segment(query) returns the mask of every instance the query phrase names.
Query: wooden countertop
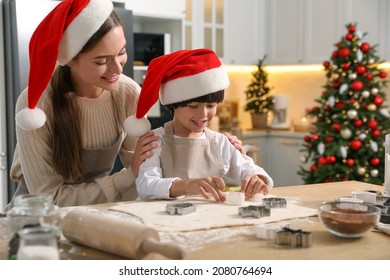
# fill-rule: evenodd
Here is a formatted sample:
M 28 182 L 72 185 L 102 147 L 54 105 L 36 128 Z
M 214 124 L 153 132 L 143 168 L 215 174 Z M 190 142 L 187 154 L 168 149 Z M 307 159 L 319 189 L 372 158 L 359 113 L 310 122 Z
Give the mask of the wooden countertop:
M 275 247 L 273 241 L 257 239 L 254 234 L 245 234 L 240 237 L 229 240 L 223 237 L 221 241 L 208 242 L 197 248 L 187 252 L 186 259 L 195 260 L 218 260 L 222 259 L 233 260 L 255 259 L 274 260 L 329 260 L 358 259 L 377 260 L 381 259 L 390 260 L 390 235 L 374 230 L 361 238 L 355 239 L 347 239 L 335 236 L 328 232 L 317 217 L 311 217 L 304 220 L 290 220 L 290 227 L 295 229 L 299 228 L 313 233 L 313 245 L 309 248 L 287 248 Z M 373 190 L 383 192 L 383 187 L 376 185 L 353 181 L 347 182 L 278 187 L 273 189 L 271 194 L 281 197 L 295 198 L 303 206 L 315 208 L 322 202 L 331 201 L 339 197 L 351 194 L 353 190 Z M 65 240 L 62 244 L 61 259 L 121 259 L 120 257 L 70 243 Z M 111 203 L 91 206 L 102 208 L 112 206 Z M 215 236 L 212 240 L 219 240 Z M 226 231 L 232 230 L 226 227 Z

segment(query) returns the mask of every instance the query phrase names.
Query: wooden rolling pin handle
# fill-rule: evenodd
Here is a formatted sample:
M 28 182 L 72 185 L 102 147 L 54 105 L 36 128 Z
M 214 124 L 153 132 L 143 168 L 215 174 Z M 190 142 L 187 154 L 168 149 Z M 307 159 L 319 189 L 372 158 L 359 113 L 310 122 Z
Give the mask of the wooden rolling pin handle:
M 165 256 L 170 259 L 174 259 L 179 260 L 184 258 L 184 253 L 183 249 L 177 246 L 170 244 L 166 244 L 162 243 L 157 240 L 150 238 L 146 238 L 142 244 L 142 250 L 146 255 L 150 253 L 158 253 Z

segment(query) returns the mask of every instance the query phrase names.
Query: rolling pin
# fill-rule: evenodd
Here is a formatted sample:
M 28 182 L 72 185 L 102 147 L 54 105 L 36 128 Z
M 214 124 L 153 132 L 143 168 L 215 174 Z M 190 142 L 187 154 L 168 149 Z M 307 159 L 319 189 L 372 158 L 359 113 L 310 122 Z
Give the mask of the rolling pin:
M 176 245 L 170 244 L 164 244 L 160 242 L 159 236 L 157 231 L 144 225 L 131 223 L 122 219 L 117 219 L 109 215 L 104 215 L 104 211 L 91 211 L 83 209 L 79 209 L 69 212 L 63 219 L 61 225 L 63 234 L 69 241 L 97 249 L 127 258 L 134 259 L 143 259 L 150 253 L 158 253 L 170 259 L 183 259 L 184 253 L 182 249 Z

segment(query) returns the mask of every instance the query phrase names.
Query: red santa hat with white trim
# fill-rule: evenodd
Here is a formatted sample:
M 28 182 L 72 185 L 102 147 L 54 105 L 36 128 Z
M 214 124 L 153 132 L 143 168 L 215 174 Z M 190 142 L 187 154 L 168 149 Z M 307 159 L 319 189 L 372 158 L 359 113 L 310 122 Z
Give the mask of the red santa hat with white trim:
M 188 100 L 226 89 L 229 85 L 229 80 L 227 72 L 215 52 L 208 49 L 197 49 L 193 50 L 181 50 L 165 55 L 156 58 L 151 61 L 148 67 L 146 76 L 142 85 L 137 107 L 136 115 L 128 117 L 124 123 L 124 127 L 127 133 L 132 136 L 138 137 L 149 131 L 151 127 L 149 122 L 145 117 L 150 108 L 160 99 L 161 104 L 166 105 L 172 104 Z
M 63 0 L 43 19 L 34 32 L 30 40 L 29 47 L 30 68 L 28 82 L 28 107 L 21 110 L 16 116 L 16 124 L 20 127 L 26 130 L 34 130 L 44 125 L 46 121 L 46 115 L 41 109 L 36 107 L 41 96 L 48 84 L 55 68 L 56 62 L 61 65 L 65 65 L 73 59 L 82 49 L 89 40 L 109 17 L 113 9 L 113 5 L 111 0 Z

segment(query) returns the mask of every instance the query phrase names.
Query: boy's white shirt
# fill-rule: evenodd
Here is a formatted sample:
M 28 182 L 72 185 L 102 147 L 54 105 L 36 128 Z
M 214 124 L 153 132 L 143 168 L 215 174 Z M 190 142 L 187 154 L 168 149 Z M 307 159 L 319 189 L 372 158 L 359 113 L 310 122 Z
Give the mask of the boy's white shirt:
M 149 199 L 173 199 L 169 197 L 169 191 L 174 181 L 181 178 L 163 178 L 160 158 L 165 131 L 163 127 L 161 127 L 153 130 L 154 134 L 160 137 L 159 143 L 159 147 L 153 150 L 154 155 L 146 160 L 141 164 L 136 182 L 137 189 L 139 197 L 144 200 Z M 215 139 L 220 150 L 224 163 L 224 177 L 228 177 L 232 181 L 236 182 L 237 185 L 241 185 L 243 177 L 248 174 L 254 174 L 261 175 L 267 178 L 266 184 L 271 188 L 273 187 L 273 180 L 264 169 L 259 166 L 254 164 L 252 158 L 243 154 L 233 146 L 225 135 L 211 130 L 210 133 Z M 205 135 L 204 132 L 199 139 L 205 139 Z

